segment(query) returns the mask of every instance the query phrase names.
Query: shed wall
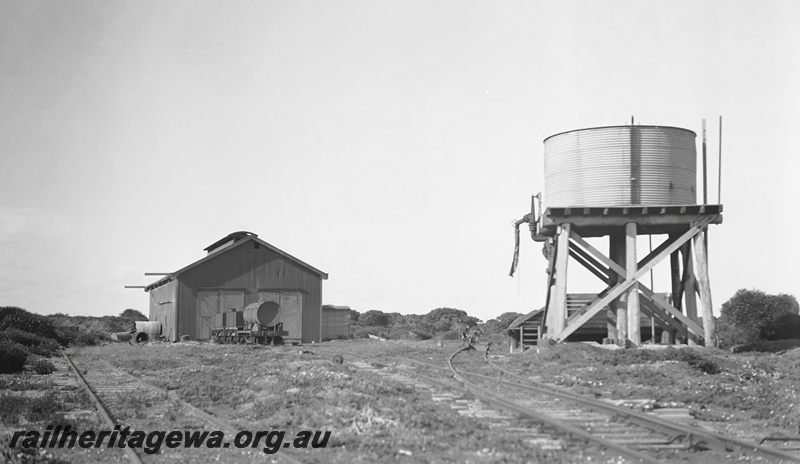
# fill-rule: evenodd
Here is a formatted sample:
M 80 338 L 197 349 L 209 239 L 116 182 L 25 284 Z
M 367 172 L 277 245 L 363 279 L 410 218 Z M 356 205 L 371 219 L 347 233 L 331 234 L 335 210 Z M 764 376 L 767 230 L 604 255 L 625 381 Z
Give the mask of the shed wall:
M 150 309 L 149 320 L 161 322 L 162 326 L 162 334 L 166 337 L 168 341 L 177 341 L 179 336 L 177 316 L 178 300 L 178 289 L 179 285 L 177 281 L 173 280 L 165 284 L 150 291 Z
M 199 336 L 198 317 L 199 306 L 198 291 L 218 289 L 237 290 L 242 292 L 244 306 L 259 301 L 259 291 L 293 291 L 302 293 L 302 341 L 306 343 L 321 341 L 320 325 L 321 321 L 321 302 L 322 280 L 317 274 L 254 241 L 250 240 L 231 249 L 220 250 L 218 255 L 199 265 L 182 273 L 177 277 L 180 281 L 180 308 L 179 313 L 181 333 L 189 334 L 194 340 Z

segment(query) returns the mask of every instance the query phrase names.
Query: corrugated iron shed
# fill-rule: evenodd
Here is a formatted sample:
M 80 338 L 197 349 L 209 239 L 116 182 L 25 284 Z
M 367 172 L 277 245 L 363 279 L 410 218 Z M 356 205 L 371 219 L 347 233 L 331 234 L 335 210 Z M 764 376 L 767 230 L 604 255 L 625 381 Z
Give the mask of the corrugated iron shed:
M 348 306 L 324 306 L 322 310 L 322 341 L 348 338 L 350 334 L 350 320 L 351 308 Z
M 218 315 L 260 301 L 273 301 L 278 303 L 289 324 L 283 328 L 289 331 L 289 338 L 304 342 L 321 341 L 322 297 L 322 280 L 328 279 L 328 274 L 267 243 L 251 232 L 235 232 L 215 242 L 204 250 L 208 252 L 206 256 L 146 286 L 144 290 L 150 293 L 150 319 L 160 321 L 163 326 L 163 333 L 170 341 L 177 341 L 181 335 L 188 335 L 190 339 L 199 340 L 208 339 Z

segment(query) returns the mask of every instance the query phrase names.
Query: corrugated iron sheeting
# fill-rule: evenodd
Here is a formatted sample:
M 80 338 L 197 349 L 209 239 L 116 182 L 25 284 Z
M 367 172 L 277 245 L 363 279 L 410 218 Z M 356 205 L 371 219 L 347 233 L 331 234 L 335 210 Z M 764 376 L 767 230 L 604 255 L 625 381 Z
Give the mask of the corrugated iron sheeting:
M 321 324 L 322 338 L 324 340 L 331 340 L 348 337 L 350 332 L 350 309 L 340 309 L 324 308 L 322 312 L 322 320 Z
M 545 205 L 556 207 L 654 205 L 685 205 L 696 204 L 696 153 L 694 132 L 682 128 L 649 126 L 614 126 L 571 131 L 551 136 L 545 140 Z

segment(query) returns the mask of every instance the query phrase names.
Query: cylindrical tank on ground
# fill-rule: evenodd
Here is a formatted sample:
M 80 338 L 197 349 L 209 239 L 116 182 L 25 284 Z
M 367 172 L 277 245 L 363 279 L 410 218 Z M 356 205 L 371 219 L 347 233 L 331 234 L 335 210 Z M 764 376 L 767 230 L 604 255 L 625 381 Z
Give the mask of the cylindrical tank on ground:
M 576 207 L 682 205 L 696 205 L 696 133 L 682 128 L 659 126 L 611 126 L 575 130 L 557 134 L 544 139 L 545 177 L 544 202 L 548 207 Z
M 136 336 L 135 340 L 139 343 L 157 339 L 162 333 L 162 326 L 160 321 L 135 321 L 135 328 Z
M 161 322 L 157 321 L 136 321 L 135 324 L 137 334 L 142 332 L 147 333 L 150 338 L 157 338 L 161 335 L 162 331 L 162 327 Z
M 258 324 L 266 326 L 274 326 L 277 322 L 278 314 L 280 309 L 278 304 L 274 302 L 257 302 L 246 306 L 244 310 L 244 322 L 248 324 Z

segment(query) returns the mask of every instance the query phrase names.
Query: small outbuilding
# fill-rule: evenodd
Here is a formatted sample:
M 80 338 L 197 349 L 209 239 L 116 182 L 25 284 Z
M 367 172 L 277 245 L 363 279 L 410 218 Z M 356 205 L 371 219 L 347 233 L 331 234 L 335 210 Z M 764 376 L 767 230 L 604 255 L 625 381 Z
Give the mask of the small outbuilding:
M 286 341 L 320 342 L 322 338 L 322 280 L 328 279 L 328 274 L 263 241 L 254 233 L 242 231 L 232 233 L 205 248 L 207 255 L 145 287 L 150 296 L 150 320 L 162 322 L 162 334 L 170 341 L 177 341 L 182 334 L 193 340 L 207 340 L 223 314 L 239 310 L 252 303 L 273 302 L 278 305 Z
M 350 334 L 351 307 L 347 306 L 324 305 L 322 309 L 322 340 L 325 341 L 348 338 Z

